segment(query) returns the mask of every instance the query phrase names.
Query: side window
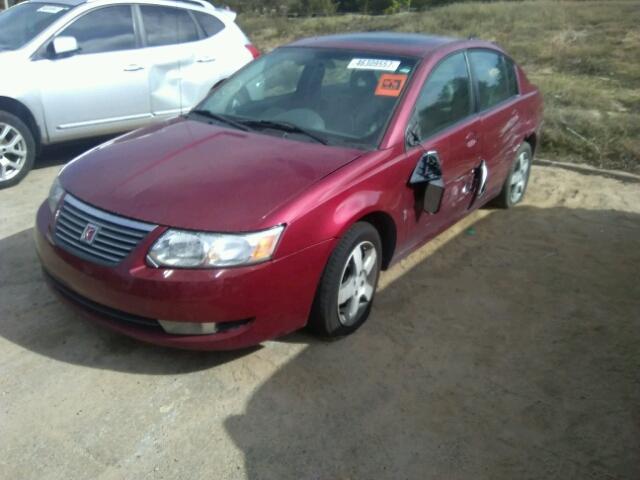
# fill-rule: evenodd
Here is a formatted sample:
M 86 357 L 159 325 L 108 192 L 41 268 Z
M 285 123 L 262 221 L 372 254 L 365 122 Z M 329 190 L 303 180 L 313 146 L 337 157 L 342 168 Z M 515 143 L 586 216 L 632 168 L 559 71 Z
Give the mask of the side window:
M 430 74 L 422 89 L 416 104 L 413 123 L 418 123 L 418 134 L 421 140 L 455 123 L 471 114 L 472 110 L 472 100 L 469 75 L 465 58 L 463 53 L 456 53 L 443 60 Z
M 519 94 L 518 83 L 516 73 L 515 66 L 512 60 L 507 57 L 503 57 L 504 59 L 507 75 L 508 86 L 509 96 L 515 96 Z
M 146 45 L 152 47 L 191 42 L 199 39 L 197 28 L 188 11 L 179 8 L 152 6 L 146 6 L 142 5 L 140 8 L 146 36 Z
M 211 15 L 194 11 L 192 12 L 195 16 L 200 26 L 203 30 L 207 37 L 211 37 L 215 35 L 224 29 L 224 23 L 215 17 Z
M 131 7 L 127 5 L 105 7 L 91 12 L 81 17 L 61 32 L 58 36 L 72 36 L 77 39 L 81 54 L 88 54 L 124 50 L 136 48 L 136 39 L 134 31 L 132 12 Z
M 476 50 L 469 53 L 470 62 L 478 85 L 479 103 L 479 109 L 483 110 L 491 107 L 509 98 L 513 95 L 503 56 L 497 52 L 482 50 Z M 513 68 L 511 74 L 513 77 Z

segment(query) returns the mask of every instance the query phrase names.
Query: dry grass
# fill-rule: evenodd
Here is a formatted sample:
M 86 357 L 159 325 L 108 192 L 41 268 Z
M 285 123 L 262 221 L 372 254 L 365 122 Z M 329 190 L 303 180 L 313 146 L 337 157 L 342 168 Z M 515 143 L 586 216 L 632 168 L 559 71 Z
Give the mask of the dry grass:
M 239 22 L 256 44 L 265 51 L 297 38 L 338 32 L 388 30 L 441 34 L 461 37 L 474 36 L 493 41 L 505 47 L 527 71 L 530 77 L 543 91 L 546 106 L 544 136 L 540 156 L 559 160 L 585 162 L 601 167 L 640 172 L 640 5 L 638 1 L 576 2 L 526 1 L 525 2 L 457 3 L 423 12 L 381 16 L 352 15 L 331 17 L 295 19 L 241 16 Z

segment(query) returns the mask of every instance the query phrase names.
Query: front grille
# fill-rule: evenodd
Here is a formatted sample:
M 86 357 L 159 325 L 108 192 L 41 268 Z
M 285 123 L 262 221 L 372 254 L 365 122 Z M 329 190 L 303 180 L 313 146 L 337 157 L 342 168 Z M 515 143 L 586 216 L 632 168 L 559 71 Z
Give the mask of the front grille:
M 109 213 L 90 206 L 70 195 L 66 194 L 57 216 L 55 226 L 55 239 L 58 246 L 71 253 L 92 262 L 110 266 L 114 266 L 121 262 L 143 239 L 146 235 L 157 226 L 132 220 Z
M 45 278 L 53 288 L 65 298 L 90 312 L 107 318 L 111 320 L 140 327 L 162 330 L 160 325 L 156 320 L 127 313 L 99 304 L 80 295 L 67 287 L 52 276 L 47 271 L 43 270 Z

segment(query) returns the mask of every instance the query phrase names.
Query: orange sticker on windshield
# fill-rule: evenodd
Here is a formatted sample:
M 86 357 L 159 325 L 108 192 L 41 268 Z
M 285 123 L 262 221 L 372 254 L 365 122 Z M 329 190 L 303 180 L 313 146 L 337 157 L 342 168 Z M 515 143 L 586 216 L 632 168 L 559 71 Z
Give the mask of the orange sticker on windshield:
M 375 95 L 380 96 L 390 96 L 395 97 L 399 96 L 407 79 L 407 75 L 399 74 L 384 74 L 380 76 L 377 87 L 375 91 Z

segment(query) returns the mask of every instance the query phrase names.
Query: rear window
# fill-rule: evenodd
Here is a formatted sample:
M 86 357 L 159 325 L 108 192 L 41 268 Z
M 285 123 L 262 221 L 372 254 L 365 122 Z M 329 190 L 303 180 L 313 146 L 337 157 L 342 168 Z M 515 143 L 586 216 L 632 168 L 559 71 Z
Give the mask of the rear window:
M 514 96 L 519 94 L 518 84 L 516 71 L 514 62 L 508 57 L 504 56 L 504 59 L 506 67 L 507 75 L 508 87 L 510 95 Z
M 191 12 L 196 16 L 197 21 L 207 37 L 211 37 L 215 35 L 224 29 L 224 23 L 215 17 L 211 15 L 199 12 Z
M 478 85 L 479 103 L 480 110 L 484 110 L 492 107 L 513 96 L 513 68 L 511 72 L 511 81 L 504 60 L 504 56 L 497 52 L 486 50 L 473 50 L 469 52 L 470 62 Z
M 197 28 L 188 11 L 179 8 L 152 6 L 140 6 L 146 37 L 147 45 L 152 47 L 191 42 L 199 39 Z

